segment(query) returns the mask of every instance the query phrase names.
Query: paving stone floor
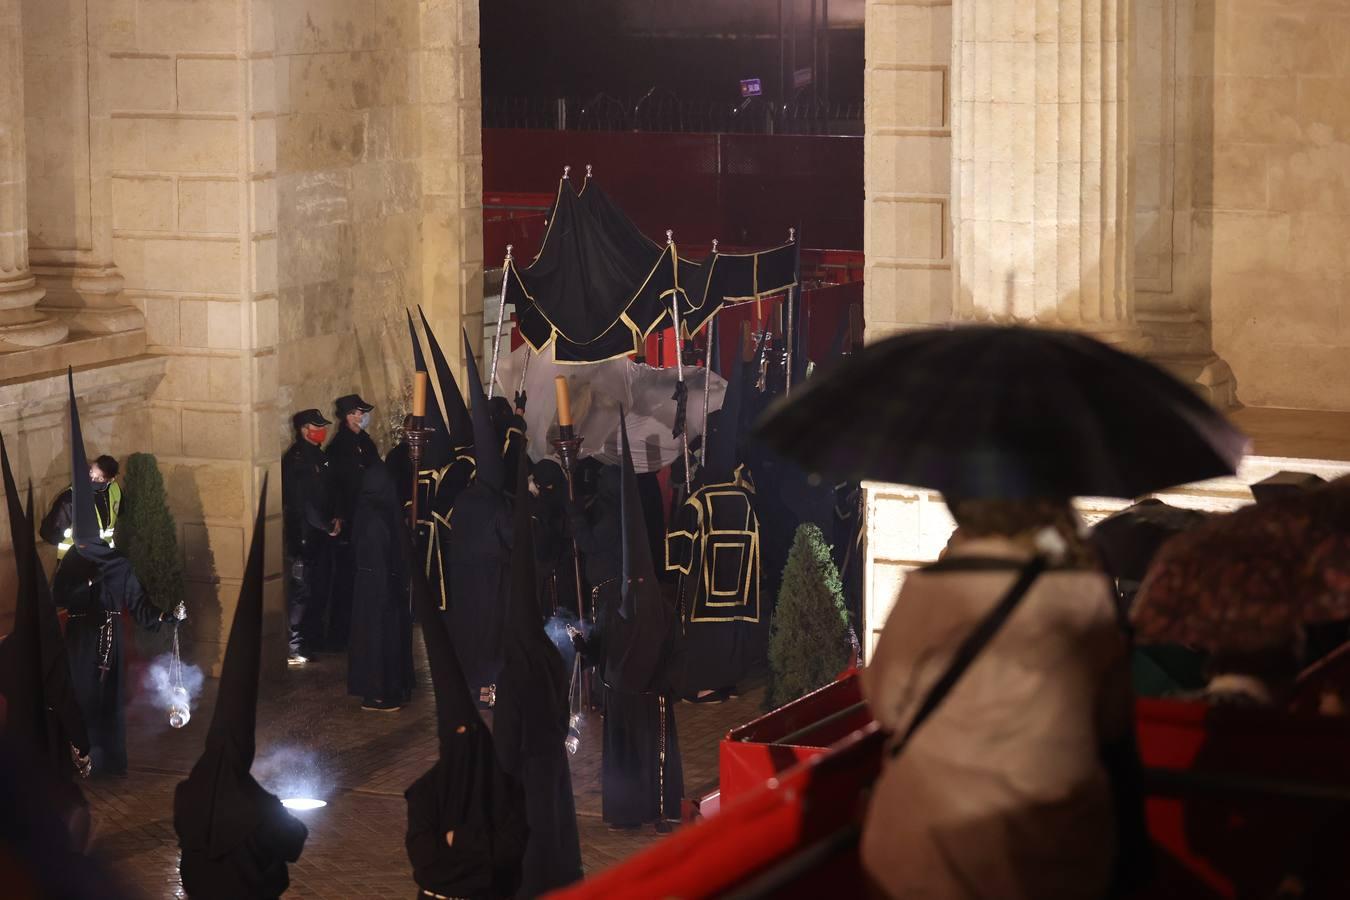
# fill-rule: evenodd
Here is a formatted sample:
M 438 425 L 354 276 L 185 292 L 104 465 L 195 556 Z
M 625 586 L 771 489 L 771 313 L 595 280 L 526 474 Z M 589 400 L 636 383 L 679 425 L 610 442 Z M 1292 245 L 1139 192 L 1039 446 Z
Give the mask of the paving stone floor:
M 327 808 L 299 814 L 311 830 L 301 861 L 290 867 L 290 898 L 407 898 L 414 887 L 403 844 L 406 819 L 402 790 L 434 762 L 436 751 L 433 704 L 418 636 L 418 687 L 413 701 L 396 713 L 361 711 L 359 699 L 345 696 L 346 658 L 329 653 L 262 686 L 255 778 L 281 796 L 313 796 L 327 801 Z M 130 770 L 126 778 L 94 778 L 84 783 L 98 828 L 94 848 L 129 885 L 149 898 L 182 897 L 172 819 L 172 791 L 198 757 L 213 707 L 213 682 L 208 682 L 202 701 L 186 729 L 171 730 L 162 711 L 134 704 L 128 715 Z M 600 819 L 600 721 L 597 714 L 584 721 L 581 749 L 570 759 L 585 871 L 601 870 L 660 839 L 653 829 L 612 833 Z M 728 729 L 760 715 L 764 686 L 754 681 L 740 697 L 718 705 L 678 704 L 677 717 L 687 797 L 698 798 L 716 786 L 717 742 Z

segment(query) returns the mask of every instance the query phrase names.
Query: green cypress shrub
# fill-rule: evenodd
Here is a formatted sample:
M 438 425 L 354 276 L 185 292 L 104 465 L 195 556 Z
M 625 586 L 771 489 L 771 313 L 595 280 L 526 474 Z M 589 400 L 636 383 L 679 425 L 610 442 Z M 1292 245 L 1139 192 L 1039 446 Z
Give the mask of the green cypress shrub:
M 828 544 L 819 526 L 804 522 L 797 530 L 786 563 L 771 625 L 768 652 L 771 672 L 770 705 L 776 708 L 830 682 L 847 667 L 852 647 L 848 615 L 844 601 L 841 581 Z
M 164 480 L 153 454 L 135 453 L 128 458 L 122 479 L 123 495 L 121 510 L 116 523 L 114 540 L 117 548 L 128 558 L 151 603 L 162 611 L 169 611 L 185 598 L 185 586 L 176 533 L 176 524 L 168 505 Z M 138 634 L 137 641 L 144 651 L 158 651 L 167 648 L 172 628 L 164 627 L 155 634 L 146 634 L 143 629 L 131 629 Z

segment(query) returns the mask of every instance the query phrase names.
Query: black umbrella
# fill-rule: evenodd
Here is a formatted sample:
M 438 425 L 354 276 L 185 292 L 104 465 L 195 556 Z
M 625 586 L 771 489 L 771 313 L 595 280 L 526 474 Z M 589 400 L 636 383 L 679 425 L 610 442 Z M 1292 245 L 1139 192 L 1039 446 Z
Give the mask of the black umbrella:
M 1020 327 L 968 326 L 911 332 L 868 346 L 832 371 L 807 381 L 790 399 L 771 408 L 757 428 L 764 441 L 812 471 L 840 480 L 866 479 L 928 487 L 958 498 L 1018 498 L 1088 496 L 1134 497 L 1179 484 L 1232 474 L 1246 447 L 1247 439 L 1189 388 L 1152 364 L 1081 334 Z
M 1090 538 L 1101 557 L 1107 571 L 1118 580 L 1122 598 L 1128 601 L 1132 599 L 1157 552 L 1169 539 L 1206 521 L 1208 517 L 1204 512 L 1171 506 L 1155 498 L 1149 498 L 1105 518 L 1091 529 Z

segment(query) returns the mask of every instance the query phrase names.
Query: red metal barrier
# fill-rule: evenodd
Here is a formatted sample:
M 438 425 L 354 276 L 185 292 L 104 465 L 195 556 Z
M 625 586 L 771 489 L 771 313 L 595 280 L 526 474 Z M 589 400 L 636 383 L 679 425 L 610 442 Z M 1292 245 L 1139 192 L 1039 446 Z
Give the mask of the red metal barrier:
M 1141 757 L 1149 772 L 1148 823 L 1159 857 L 1159 878 L 1139 898 L 1269 897 L 1287 873 L 1307 874 L 1322 866 L 1315 896 L 1349 896 L 1344 848 L 1350 840 L 1350 720 L 1267 711 L 1218 709 L 1194 703 L 1141 699 L 1135 712 Z M 867 788 L 880 769 L 883 740 L 875 725 L 866 725 L 824 751 L 793 740 L 786 746 L 808 758 L 795 764 L 785 755 L 745 753 L 726 774 L 735 785 L 717 815 L 684 829 L 649 850 L 559 895 L 566 897 L 709 897 L 749 888 L 755 896 L 857 896 L 864 884 L 853 837 L 863 812 Z M 760 740 L 761 749 L 826 717 L 842 727 L 858 693 L 851 679 L 841 681 L 730 733 Z M 787 871 L 790 881 L 765 892 L 764 879 Z
M 720 800 L 723 805 L 730 803 L 762 786 L 767 779 L 799 763 L 822 755 L 839 740 L 871 721 L 871 716 L 865 707 L 858 708 L 862 697 L 855 672 L 730 732 L 719 745 L 719 776 Z

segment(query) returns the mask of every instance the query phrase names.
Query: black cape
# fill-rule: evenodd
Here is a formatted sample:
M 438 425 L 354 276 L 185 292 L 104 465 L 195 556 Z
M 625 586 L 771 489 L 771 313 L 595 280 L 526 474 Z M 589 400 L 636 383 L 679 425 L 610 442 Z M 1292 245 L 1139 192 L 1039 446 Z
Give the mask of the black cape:
M 354 567 L 352 630 L 348 654 L 348 693 L 367 699 L 402 702 L 410 699 L 413 679 L 411 644 L 411 611 L 407 580 L 399 534 L 403 528 L 396 493 L 389 468 L 378 462 L 366 468 L 358 501 L 353 537 Z
M 495 684 L 504 659 L 504 628 L 510 584 L 509 570 L 512 541 L 511 509 L 504 490 L 504 475 L 488 404 L 466 334 L 465 343 L 474 437 L 476 473 L 474 481 L 458 495 L 450 514 L 451 547 L 450 618 L 457 656 L 474 693 Z
M 409 565 L 412 578 L 414 607 L 423 632 L 435 695 L 439 752 L 437 763 L 404 791 L 408 806 L 408 826 L 405 843 L 418 887 L 451 897 L 478 898 L 503 898 L 513 896 L 519 886 L 527 833 L 524 796 L 520 783 L 503 770 L 495 753 L 493 738 L 480 717 L 443 620 L 437 610 L 424 575 L 418 567 Z M 403 539 L 407 559 L 411 560 L 411 541 Z
M 66 649 L 42 565 L 36 552 L 31 519 L 31 486 L 29 493 L 29 515 L 22 510 L 4 442 L 0 437 L 0 457 L 18 579 L 13 631 L 0 644 L 0 692 L 5 695 L 6 709 L 2 733 L 18 754 L 28 757 L 49 785 L 54 806 L 64 814 L 87 803 L 77 783 L 72 748 L 87 757 L 91 744 L 73 686 Z
M 622 520 L 620 508 L 620 495 L 621 469 L 616 466 L 605 466 L 599 471 L 595 493 L 587 510 L 577 503 L 569 506 L 570 525 L 583 559 L 587 590 L 583 599 L 582 617 L 592 621 L 599 616 L 592 590 L 620 577 L 622 566 Z
M 621 414 L 622 472 L 620 506 L 622 513 L 622 575 L 600 588 L 599 618 L 584 651 L 597 663 L 606 689 L 602 768 L 602 813 L 605 821 L 618 826 L 633 826 L 660 819 L 679 819 L 683 784 L 671 689 L 679 669 L 677 613 L 662 594 L 648 544 L 627 437 Z
M 529 830 L 518 897 L 534 897 L 581 879 L 582 865 L 570 774 L 564 743 L 568 732 L 570 675 L 556 646 L 546 634 L 537 592 L 531 524 L 533 500 L 527 489 L 527 466 L 523 457 L 517 461 L 516 499 L 511 596 L 505 644 L 505 663 L 498 681 L 497 701 L 493 713 L 494 741 L 502 767 L 524 786 Z
M 215 709 L 202 756 L 175 790 L 173 820 L 182 853 L 180 867 L 184 890 L 192 898 L 278 898 L 289 886 L 287 863 L 298 860 L 308 834 L 305 825 L 283 808 L 278 798 L 259 785 L 249 772 L 255 755 L 255 733 L 262 631 L 266 483 L 264 479 L 247 565 L 223 662 Z

